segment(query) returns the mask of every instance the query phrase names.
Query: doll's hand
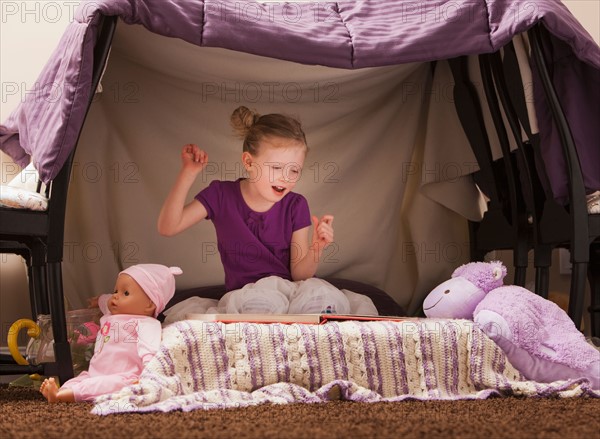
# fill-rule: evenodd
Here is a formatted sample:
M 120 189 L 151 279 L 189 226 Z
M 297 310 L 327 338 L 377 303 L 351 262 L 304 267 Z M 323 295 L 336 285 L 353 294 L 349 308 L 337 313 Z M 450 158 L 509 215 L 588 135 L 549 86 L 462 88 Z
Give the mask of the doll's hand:
M 312 216 L 313 226 L 314 224 L 311 249 L 312 248 L 316 251 L 318 256 L 320 256 L 325 247 L 334 241 L 334 236 L 333 228 L 332 224 L 334 219 L 333 215 L 325 215 L 319 220 L 317 216 Z
M 183 147 L 181 154 L 182 165 L 184 169 L 188 169 L 193 171 L 197 173 L 201 172 L 206 166 L 208 162 L 208 156 L 206 152 L 200 149 L 197 145 L 192 144 L 188 144 Z
M 93 297 L 88 299 L 88 308 L 97 308 L 99 307 L 98 302 L 100 296 L 95 296 Z

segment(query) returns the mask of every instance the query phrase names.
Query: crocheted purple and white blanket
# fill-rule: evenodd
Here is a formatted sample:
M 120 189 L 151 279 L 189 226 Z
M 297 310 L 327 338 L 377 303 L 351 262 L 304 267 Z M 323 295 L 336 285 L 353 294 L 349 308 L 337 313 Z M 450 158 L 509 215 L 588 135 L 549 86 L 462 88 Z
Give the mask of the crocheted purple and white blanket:
M 402 322 L 377 321 L 369 322 L 331 322 L 323 325 L 235 323 L 231 324 L 183 321 L 167 326 L 164 330 L 161 350 L 147 366 L 138 384 L 127 387 L 116 393 L 98 398 L 92 412 L 101 415 L 113 413 L 207 409 L 250 406 L 266 403 L 286 404 L 299 402 L 314 403 L 338 399 L 367 402 L 396 401 L 407 399 L 431 400 L 482 399 L 491 395 L 558 396 L 600 396 L 590 388 L 586 379 L 543 383 L 529 382 L 509 363 L 501 350 L 469 320 L 409 319 Z

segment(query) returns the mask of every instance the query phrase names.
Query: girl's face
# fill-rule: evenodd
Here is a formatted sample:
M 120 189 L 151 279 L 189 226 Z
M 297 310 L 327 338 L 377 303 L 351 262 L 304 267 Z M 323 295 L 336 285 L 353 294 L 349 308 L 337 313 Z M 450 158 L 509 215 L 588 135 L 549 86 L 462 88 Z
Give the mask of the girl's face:
M 273 203 L 280 201 L 286 194 L 293 190 L 301 175 L 307 149 L 303 143 L 288 139 L 271 137 L 263 139 L 260 143 L 257 156 L 247 152 L 243 152 L 242 159 L 243 163 L 248 173 L 248 182 L 252 184 L 254 194 L 258 195 L 266 201 Z
M 109 311 L 114 315 L 119 314 L 146 315 L 152 316 L 155 309 L 155 305 L 135 280 L 130 276 L 126 274 L 120 274 L 117 279 L 114 292 L 112 296 L 107 303 Z

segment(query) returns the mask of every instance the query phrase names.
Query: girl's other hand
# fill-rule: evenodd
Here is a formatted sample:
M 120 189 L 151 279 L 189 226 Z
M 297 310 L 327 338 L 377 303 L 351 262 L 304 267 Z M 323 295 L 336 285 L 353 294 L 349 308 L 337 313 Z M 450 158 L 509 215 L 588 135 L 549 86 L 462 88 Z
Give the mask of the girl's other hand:
M 206 152 L 200 149 L 197 145 L 193 144 L 188 144 L 183 147 L 181 154 L 182 165 L 184 169 L 188 169 L 198 173 L 204 169 L 208 162 L 208 156 Z
M 334 241 L 334 236 L 332 222 L 333 224 L 334 217 L 331 215 L 325 215 L 320 219 L 316 216 L 312 216 L 313 225 L 314 225 L 312 241 L 313 248 L 318 251 L 319 256 L 324 248 L 328 245 Z

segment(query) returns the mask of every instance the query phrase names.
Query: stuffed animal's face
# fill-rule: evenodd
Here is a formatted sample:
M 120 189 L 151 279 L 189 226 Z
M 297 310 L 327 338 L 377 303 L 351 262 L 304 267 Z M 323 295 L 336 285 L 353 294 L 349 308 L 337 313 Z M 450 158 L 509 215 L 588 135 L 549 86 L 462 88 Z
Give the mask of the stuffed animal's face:
M 426 317 L 468 319 L 472 319 L 474 310 L 478 303 L 485 298 L 486 293 L 471 282 L 464 278 L 460 277 L 456 277 L 444 282 L 431 291 L 424 301 L 423 306 Z

